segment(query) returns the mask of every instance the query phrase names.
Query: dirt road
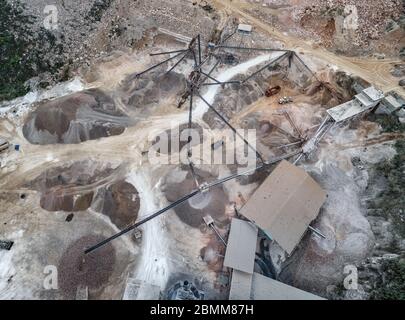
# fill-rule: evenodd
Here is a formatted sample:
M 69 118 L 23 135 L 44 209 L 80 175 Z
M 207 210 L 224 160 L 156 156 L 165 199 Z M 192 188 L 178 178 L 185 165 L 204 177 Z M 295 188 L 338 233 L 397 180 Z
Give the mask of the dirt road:
M 398 79 L 390 74 L 390 69 L 392 69 L 392 64 L 399 63 L 402 61 L 389 59 L 381 60 L 366 58 L 356 58 L 341 56 L 320 47 L 316 47 L 308 41 L 280 32 L 272 26 L 244 11 L 249 8 L 258 4 L 237 1 L 221 0 L 213 0 L 213 2 L 218 9 L 243 18 L 261 30 L 269 34 L 274 38 L 285 43 L 286 47 L 299 53 L 311 55 L 325 61 L 330 64 L 335 65 L 342 70 L 360 77 L 376 86 L 385 92 L 394 90 L 400 94 L 405 96 L 405 90 L 398 85 Z

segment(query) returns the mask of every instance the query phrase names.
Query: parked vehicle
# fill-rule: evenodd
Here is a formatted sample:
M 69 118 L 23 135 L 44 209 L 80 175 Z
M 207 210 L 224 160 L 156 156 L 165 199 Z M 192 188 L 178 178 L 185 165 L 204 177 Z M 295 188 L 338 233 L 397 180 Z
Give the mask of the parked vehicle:
M 277 86 L 273 87 L 269 87 L 266 91 L 265 93 L 266 97 L 270 97 L 277 94 L 281 91 L 281 87 L 280 86 Z

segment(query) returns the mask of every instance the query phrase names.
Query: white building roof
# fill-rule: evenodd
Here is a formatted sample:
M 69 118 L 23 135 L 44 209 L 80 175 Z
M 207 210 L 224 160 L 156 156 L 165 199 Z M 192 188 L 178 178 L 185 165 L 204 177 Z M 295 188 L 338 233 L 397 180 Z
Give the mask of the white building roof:
M 384 94 L 380 91 L 373 87 L 369 87 L 360 93 L 352 100 L 337 106 L 333 108 L 328 109 L 327 112 L 336 122 L 341 122 L 351 118 L 368 110 L 374 107 L 384 98 Z
M 357 99 L 361 104 L 367 108 L 370 108 L 374 106 L 375 105 L 375 101 L 374 101 L 367 96 L 367 95 L 362 92 L 356 95 L 355 94 L 355 99 Z
M 389 95 L 385 97 L 385 101 L 395 110 L 396 110 L 402 107 L 402 104 L 393 96 L 391 95 Z
M 232 274 L 231 287 L 229 296 L 229 300 L 304 300 L 325 300 L 323 298 L 313 294 L 291 286 L 257 273 L 249 274 L 237 270 L 233 270 Z
M 247 32 L 249 33 L 252 32 L 252 26 L 247 24 L 239 24 L 238 27 L 238 31 Z
M 326 300 L 313 294 L 285 284 L 257 273 L 254 273 L 253 276 L 251 298 L 254 300 Z
M 250 223 L 242 220 L 233 218 L 231 223 L 231 227 L 228 240 L 224 262 L 224 266 L 228 267 L 251 274 L 253 273 L 258 231 L 256 227 Z
M 384 93 L 379 90 L 378 90 L 374 87 L 372 86 L 368 88 L 364 90 L 363 89 L 363 93 L 367 95 L 369 98 L 375 102 L 382 100 L 384 97 Z
M 246 204 L 241 210 L 241 214 L 253 221 L 271 237 L 290 255 L 299 242 L 313 220 L 317 217 L 320 208 L 323 204 L 326 198 L 326 192 L 302 169 L 284 160 L 278 165 L 270 175 L 255 192 Z
M 229 300 L 250 300 L 251 296 L 251 294 L 253 274 L 244 272 L 234 269 L 232 273 L 231 288 L 230 286 Z
M 364 107 L 356 100 L 352 100 L 345 103 L 335 107 L 328 109 L 327 112 L 333 119 L 334 121 L 339 122 L 344 121 L 357 115 L 367 110 L 369 110 Z

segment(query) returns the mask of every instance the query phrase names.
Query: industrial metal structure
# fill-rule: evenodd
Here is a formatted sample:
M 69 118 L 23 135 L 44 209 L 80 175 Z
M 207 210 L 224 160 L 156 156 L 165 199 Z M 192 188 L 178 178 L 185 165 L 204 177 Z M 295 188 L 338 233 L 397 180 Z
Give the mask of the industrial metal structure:
M 272 172 L 269 176 L 253 194 L 240 212 L 244 216 L 255 222 L 271 239 L 276 241 L 289 255 L 291 254 L 312 222 L 317 216 L 321 207 L 326 199 L 326 192 L 302 169 L 295 166 L 287 161 L 282 161 Z
M 356 95 L 354 99 L 345 103 L 335 107 L 328 110 L 327 111 L 329 115 L 335 122 L 339 123 L 352 118 L 358 115 L 368 111 L 378 105 L 384 97 L 383 93 L 372 86 L 363 90 L 363 91 Z
M 174 59 L 174 64 L 166 73 L 173 71 L 187 58 L 191 57 L 194 62 L 193 68 L 187 79 L 187 91 L 183 95 L 179 107 L 189 100 L 188 128 L 192 129 L 193 117 L 193 107 L 196 99 L 200 99 L 225 124 L 255 153 L 259 162 L 257 166 L 240 173 L 233 174 L 209 183 L 200 183 L 195 173 L 192 157 L 191 144 L 188 143 L 188 159 L 190 170 L 195 182 L 195 189 L 188 194 L 156 212 L 133 224 L 107 239 L 85 250 L 86 255 L 109 242 L 135 229 L 141 225 L 170 210 L 184 203 L 195 196 L 236 178 L 247 175 L 266 168 L 285 159 L 294 158 L 293 164 L 298 163 L 303 157 L 311 154 L 317 147 L 320 141 L 331 128 L 336 120 L 328 114 L 318 128 L 314 135 L 305 141 L 289 115 L 286 115 L 299 137 L 296 143 L 299 148 L 292 152 L 270 159 L 266 159 L 240 134 L 217 109 L 202 96 L 201 91 L 205 86 L 222 86 L 235 85 L 239 88 L 244 85 L 251 79 L 260 73 L 273 68 L 283 61 L 288 60 L 288 68 L 291 68 L 293 59 L 297 59 L 313 77 L 322 85 L 322 83 L 306 64 L 294 51 L 288 50 L 265 48 L 254 48 L 238 46 L 230 46 L 225 43 L 239 30 L 237 29 L 217 44 L 208 43 L 203 51 L 202 46 L 201 35 L 196 36 L 189 42 L 187 48 L 164 52 L 152 53 L 150 56 L 173 55 L 134 76 L 138 78 Z M 227 64 L 227 58 L 230 50 L 258 52 L 279 52 L 280 55 L 246 77 L 238 80 L 220 81 L 212 75 L 220 63 Z M 373 105 L 377 105 L 382 98 L 379 91 L 370 88 L 364 91 L 373 101 Z M 206 68 L 213 59 L 216 60 L 212 67 Z M 310 229 L 318 235 L 323 236 L 319 231 L 312 228 Z M 187 140 L 191 143 L 191 133 Z
M 170 61 L 175 60 L 174 65 L 165 73 L 168 73 L 176 69 L 182 61 L 189 57 L 193 58 L 194 64 L 193 69 L 187 79 L 187 92 L 183 95 L 181 105 L 189 99 L 189 107 L 188 128 L 191 129 L 193 121 L 193 108 L 195 99 L 201 99 L 216 115 L 222 121 L 234 132 L 235 136 L 239 137 L 250 149 L 254 151 L 260 163 L 254 168 L 248 169 L 244 172 L 230 175 L 213 182 L 200 184 L 194 172 L 194 165 L 191 159 L 192 154 L 190 144 L 188 149 L 189 167 L 196 183 L 196 189 L 187 195 L 130 226 L 109 238 L 85 250 L 86 255 L 111 241 L 127 233 L 154 218 L 174 208 L 199 194 L 233 179 L 250 174 L 267 167 L 282 160 L 301 155 L 303 153 L 301 149 L 295 151 L 273 159 L 266 159 L 233 127 L 222 114 L 215 109 L 203 96 L 200 91 L 207 86 L 219 86 L 223 87 L 228 85 L 235 84 L 239 87 L 244 85 L 251 79 L 260 73 L 273 67 L 286 59 L 290 68 L 294 58 L 301 62 L 313 77 L 317 78 L 308 67 L 294 51 L 278 49 L 229 46 L 225 44 L 237 31 L 237 29 L 217 44 L 208 43 L 204 51 L 202 47 L 201 35 L 198 35 L 190 41 L 187 48 L 164 52 L 152 53 L 151 56 L 172 55 L 172 56 L 135 75 L 136 79 Z M 279 52 L 280 55 L 246 77 L 242 79 L 222 82 L 216 79 L 212 74 L 221 63 L 226 63 L 223 58 L 229 50 L 259 52 Z M 212 59 L 216 60 L 213 66 L 206 70 L 206 67 Z M 189 136 L 189 143 L 191 140 L 191 136 Z

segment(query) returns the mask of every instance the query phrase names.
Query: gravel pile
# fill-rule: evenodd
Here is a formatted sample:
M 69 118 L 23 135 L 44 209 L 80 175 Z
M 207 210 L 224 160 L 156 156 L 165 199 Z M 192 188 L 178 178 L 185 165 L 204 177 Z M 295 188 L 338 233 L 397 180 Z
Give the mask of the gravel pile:
M 59 268 L 58 281 L 60 290 L 62 291 L 66 298 L 71 299 L 75 298 L 78 287 L 88 287 L 89 291 L 93 289 L 100 289 L 106 284 L 112 273 L 116 259 L 115 251 L 112 245 L 108 244 L 93 252 L 87 255 L 83 254 L 85 249 L 99 242 L 105 238 L 95 235 L 90 235 L 81 238 L 68 247 L 64 253 L 59 263 Z

